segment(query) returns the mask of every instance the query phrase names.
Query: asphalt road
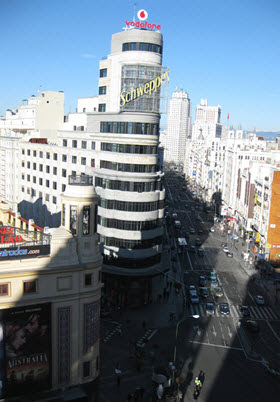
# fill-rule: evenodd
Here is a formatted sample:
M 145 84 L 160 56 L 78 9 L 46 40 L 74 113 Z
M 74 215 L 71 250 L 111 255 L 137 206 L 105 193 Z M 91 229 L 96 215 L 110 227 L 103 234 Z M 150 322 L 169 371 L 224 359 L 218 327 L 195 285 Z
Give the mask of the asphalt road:
M 113 319 L 102 320 L 101 333 L 101 387 L 100 402 L 121 402 L 127 400 L 127 394 L 135 391 L 141 385 L 144 389 L 143 401 L 151 401 L 155 391 L 152 379 L 154 369 L 160 371 L 173 378 L 180 377 L 182 381 L 179 387 L 183 393 L 183 401 L 193 401 L 194 379 L 202 369 L 205 373 L 205 380 L 198 400 L 208 402 L 279 401 L 280 376 L 273 376 L 264 370 L 263 361 L 269 361 L 280 371 L 279 363 L 280 351 L 280 319 L 276 306 L 272 305 L 264 293 L 256 271 L 247 268 L 241 258 L 241 244 L 228 245 L 233 254 L 233 258 L 228 258 L 221 248 L 221 244 L 225 239 L 216 224 L 214 232 L 209 232 L 209 228 L 213 226 L 213 221 L 193 199 L 189 191 L 183 189 L 184 179 L 166 175 L 169 214 L 176 213 L 182 224 L 181 232 L 176 231 L 172 219 L 166 226 L 166 247 L 170 247 L 174 261 L 170 261 L 170 269 L 165 278 L 160 278 L 157 283 L 158 289 L 166 287 L 167 280 L 174 282 L 168 298 L 157 300 L 137 311 L 127 311 L 122 314 L 114 313 Z M 188 286 L 193 285 L 200 291 L 199 276 L 205 275 L 209 296 L 205 298 L 200 297 L 197 304 L 190 303 Z M 252 333 L 238 324 L 242 318 L 239 305 L 247 305 L 252 319 L 258 323 L 260 329 L 259 333 Z M 190 231 L 191 227 L 196 232 L 188 236 L 188 248 L 178 255 L 176 238 Z M 223 290 L 223 296 L 216 299 L 209 277 L 212 271 L 216 272 L 219 283 Z M 197 249 L 193 254 L 190 250 L 190 246 L 195 244 L 195 238 L 200 238 L 204 252 L 204 256 L 198 256 Z M 228 303 L 230 311 L 228 316 L 221 315 L 220 303 Z M 215 304 L 215 313 L 208 317 L 206 305 L 209 301 Z M 257 305 L 254 297 L 258 294 L 264 294 L 265 306 Z M 118 386 L 114 370 L 118 365 L 123 373 Z M 142 357 L 137 359 L 135 345 L 141 345 Z M 182 286 L 178 294 L 175 290 L 175 282 Z M 172 322 L 169 318 L 169 312 L 175 312 L 175 317 Z M 173 375 L 169 362 L 173 363 L 176 368 Z M 165 396 L 170 391 L 166 387 Z M 145 318 L 145 329 L 142 323 Z M 236 245 L 240 250 L 235 250 Z

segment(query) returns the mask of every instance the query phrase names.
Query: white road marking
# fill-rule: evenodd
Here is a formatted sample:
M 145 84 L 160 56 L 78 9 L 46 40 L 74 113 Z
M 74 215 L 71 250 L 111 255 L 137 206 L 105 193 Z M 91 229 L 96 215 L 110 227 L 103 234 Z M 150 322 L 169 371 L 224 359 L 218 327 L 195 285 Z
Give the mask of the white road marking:
M 268 310 L 270 314 L 273 318 L 274 319 L 278 320 L 278 318 L 276 314 L 274 312 L 270 307 L 265 308 Z
M 253 317 L 256 318 L 263 318 L 257 310 L 257 308 L 255 307 L 250 307 L 251 311 L 253 311 L 253 315 L 257 317 Z
M 233 313 L 233 316 L 237 318 L 239 318 L 240 314 L 238 313 L 237 308 L 233 305 L 231 305 L 230 308 Z
M 227 349 L 231 349 L 240 351 L 244 351 L 243 350 L 242 348 L 233 347 L 224 345 L 220 345 L 208 343 L 196 341 L 192 341 L 190 340 L 188 341 L 192 343 L 201 344 L 207 346 L 217 347 Z
M 213 325 L 212 331 L 211 331 L 216 338 L 217 334 L 217 333 L 214 326 Z

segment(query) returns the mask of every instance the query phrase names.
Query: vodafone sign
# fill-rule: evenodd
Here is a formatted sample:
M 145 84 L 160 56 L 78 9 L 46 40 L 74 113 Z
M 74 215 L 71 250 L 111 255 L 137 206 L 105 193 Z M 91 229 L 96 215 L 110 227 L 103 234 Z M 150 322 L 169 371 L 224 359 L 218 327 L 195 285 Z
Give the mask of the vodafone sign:
M 161 29 L 161 25 L 156 24 L 152 24 L 147 22 L 148 14 L 146 10 L 143 9 L 138 11 L 137 16 L 139 20 L 139 21 L 136 22 L 132 21 L 126 21 L 126 29 L 128 28 L 130 29 L 135 27 L 137 28 L 154 29 L 159 30 Z
M 139 10 L 137 14 L 137 16 L 140 21 L 144 21 L 148 18 L 148 14 L 147 11 L 142 9 L 143 10 Z

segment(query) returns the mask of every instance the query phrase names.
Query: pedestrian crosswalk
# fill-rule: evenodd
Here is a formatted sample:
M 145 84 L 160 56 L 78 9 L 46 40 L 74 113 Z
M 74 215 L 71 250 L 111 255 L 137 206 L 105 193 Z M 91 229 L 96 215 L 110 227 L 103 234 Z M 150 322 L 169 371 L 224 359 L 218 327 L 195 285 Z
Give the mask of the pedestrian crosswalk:
M 248 308 L 250 312 L 250 316 L 247 318 L 258 320 L 256 319 L 275 320 L 280 319 L 271 307 L 257 306 L 249 306 Z M 198 315 L 203 317 L 207 316 L 206 307 L 206 303 L 202 303 L 198 304 L 192 304 L 186 306 L 186 316 L 193 316 Z M 239 310 L 239 306 L 233 305 L 229 305 L 230 311 L 229 315 L 235 318 L 240 318 L 243 316 Z M 215 316 L 220 317 L 221 315 L 218 304 L 215 308 Z

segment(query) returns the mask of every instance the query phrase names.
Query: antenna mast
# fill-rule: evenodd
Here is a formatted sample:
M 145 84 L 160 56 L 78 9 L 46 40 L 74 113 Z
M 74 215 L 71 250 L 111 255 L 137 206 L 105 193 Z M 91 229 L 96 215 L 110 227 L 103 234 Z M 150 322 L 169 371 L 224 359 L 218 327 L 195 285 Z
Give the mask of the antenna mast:
M 135 17 L 136 7 L 136 3 L 134 3 L 134 9 L 133 18 L 133 22 L 135 22 Z

